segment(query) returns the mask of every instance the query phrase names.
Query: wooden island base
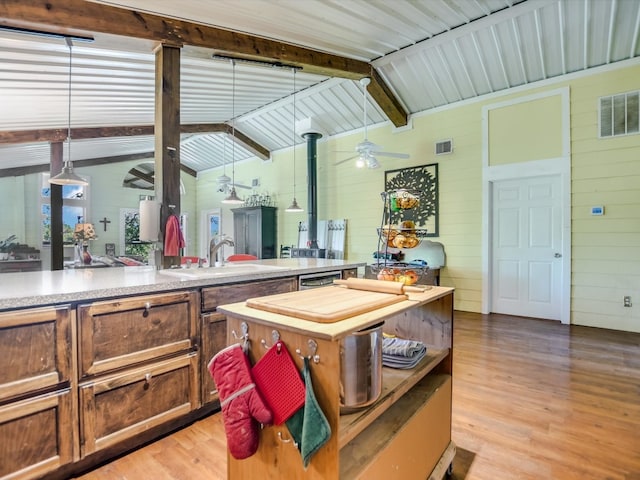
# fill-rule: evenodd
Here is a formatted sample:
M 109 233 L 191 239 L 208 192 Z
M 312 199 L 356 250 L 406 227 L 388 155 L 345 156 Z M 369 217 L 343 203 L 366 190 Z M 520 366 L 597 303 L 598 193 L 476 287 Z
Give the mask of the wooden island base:
M 453 461 L 455 447 L 451 440 L 453 288 L 435 287 L 423 293 L 411 293 L 408 300 L 330 324 L 323 324 L 250 308 L 244 302 L 218 307 L 228 319 L 227 342 L 236 343 L 242 332 L 247 332 L 251 362 L 255 363 L 266 351 L 263 345 L 271 345 L 274 329 L 293 355 L 298 368 L 302 369 L 302 358 L 294 353 L 297 349 L 304 355 L 309 355 L 309 339 L 317 343 L 318 363 L 311 362 L 311 373 L 315 395 L 331 427 L 332 435 L 326 444 L 313 456 L 307 469 L 303 468 L 301 456 L 292 442 L 286 425 L 268 426 L 262 429 L 259 448 L 256 455 L 239 461 L 228 455 L 228 479 L 235 480 L 250 478 L 292 478 L 308 480 L 345 479 L 441 479 Z M 383 329 L 387 333 L 424 342 L 427 346 L 427 355 L 416 368 L 409 370 L 383 368 L 383 389 L 381 395 L 372 405 L 352 413 L 340 415 L 340 340 L 352 333 L 376 324 L 385 321 Z

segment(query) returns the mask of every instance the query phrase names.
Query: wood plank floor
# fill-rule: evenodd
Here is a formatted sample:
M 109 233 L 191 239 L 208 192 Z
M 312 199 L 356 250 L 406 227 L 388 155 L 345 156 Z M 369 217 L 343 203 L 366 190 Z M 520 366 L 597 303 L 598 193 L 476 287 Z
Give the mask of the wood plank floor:
M 484 315 L 456 312 L 454 334 L 453 437 L 458 449 L 452 478 L 472 480 L 550 479 L 567 480 L 640 480 L 640 335 L 583 327 L 562 325 L 554 322 L 499 315 Z M 77 478 L 84 480 L 129 480 L 150 479 L 221 480 L 226 478 L 226 444 L 220 415 L 216 414 Z

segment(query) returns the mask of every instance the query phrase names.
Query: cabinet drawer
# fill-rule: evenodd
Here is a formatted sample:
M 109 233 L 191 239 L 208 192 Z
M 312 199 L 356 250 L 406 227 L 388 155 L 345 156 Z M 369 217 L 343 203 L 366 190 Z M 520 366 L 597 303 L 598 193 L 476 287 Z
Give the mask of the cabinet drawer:
M 291 292 L 297 290 L 297 282 L 295 277 L 286 277 L 277 279 L 245 283 L 203 288 L 202 293 L 202 311 L 213 311 L 219 305 L 239 302 L 250 298 L 274 294 Z
M 38 390 L 56 386 L 70 379 L 71 352 L 70 311 L 67 307 L 11 311 L 0 314 L 0 387 L 0 403 L 4 400 Z
M 78 307 L 79 337 L 80 378 L 83 378 L 194 348 L 197 331 L 197 296 L 195 292 L 179 292 L 173 293 L 127 298 L 112 301 L 96 302 Z
M 85 456 L 118 443 L 166 422 L 182 416 L 199 407 L 199 387 L 197 371 L 198 356 L 195 352 L 189 354 L 104 378 L 97 381 L 80 385 L 80 402 L 81 422 L 80 426 L 81 454 Z
M 0 478 L 36 478 L 61 466 L 72 461 L 73 436 L 72 431 L 72 402 L 70 390 L 67 389 L 12 403 L 0 407 L 0 440 L 1 446 Z
M 371 425 L 340 451 L 340 479 L 387 480 L 414 478 L 427 478 L 434 468 L 451 441 L 451 412 L 452 384 L 450 375 L 427 375 Z
M 202 403 L 205 404 L 215 401 L 219 399 L 218 391 L 214 381 L 208 370 L 208 364 L 211 359 L 216 353 L 224 348 L 227 344 L 226 335 L 227 330 L 226 325 L 226 317 L 222 314 L 213 312 L 202 314 L 202 347 L 201 352 L 202 368 L 201 372 L 202 384 Z

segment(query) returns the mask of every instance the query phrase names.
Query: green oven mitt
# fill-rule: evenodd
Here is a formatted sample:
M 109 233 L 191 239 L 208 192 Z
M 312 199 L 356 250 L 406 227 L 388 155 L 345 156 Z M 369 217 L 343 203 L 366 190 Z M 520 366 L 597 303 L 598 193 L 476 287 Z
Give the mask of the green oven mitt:
M 306 390 L 305 404 L 299 409 L 285 422 L 295 443 L 301 454 L 304 468 L 308 467 L 311 457 L 328 441 L 331 436 L 331 428 L 323 412 L 318 403 L 313 390 L 309 365 L 309 359 L 305 357 L 304 361 L 303 374 Z

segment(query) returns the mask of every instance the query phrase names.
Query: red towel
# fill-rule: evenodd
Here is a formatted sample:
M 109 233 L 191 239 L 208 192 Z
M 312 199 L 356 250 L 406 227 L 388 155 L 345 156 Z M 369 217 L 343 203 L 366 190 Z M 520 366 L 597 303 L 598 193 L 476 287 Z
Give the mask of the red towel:
M 180 228 L 179 220 L 176 215 L 170 215 L 167 220 L 165 229 L 164 250 L 164 256 L 179 256 L 179 250 L 185 246 L 184 238 Z

